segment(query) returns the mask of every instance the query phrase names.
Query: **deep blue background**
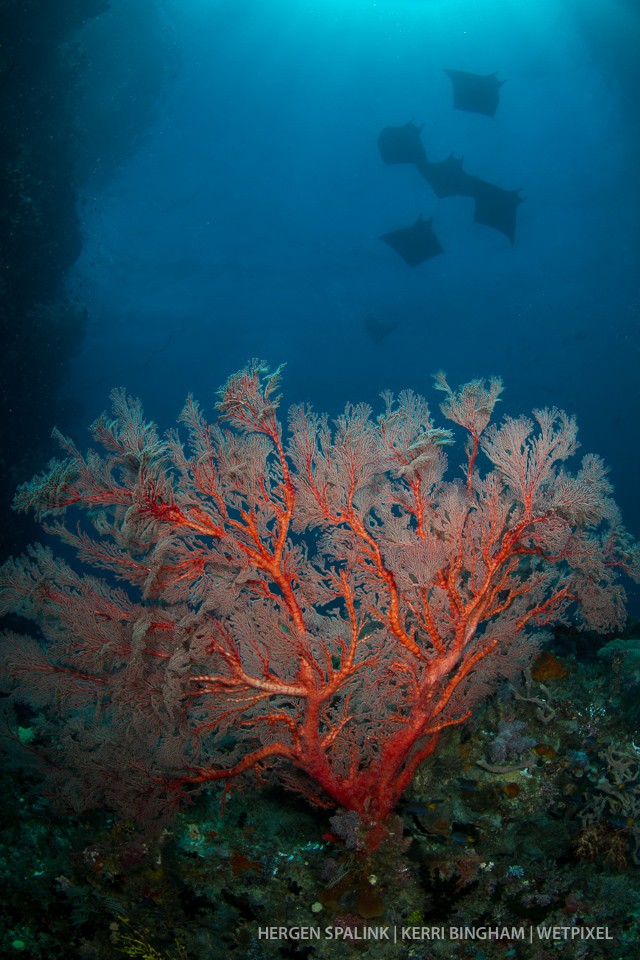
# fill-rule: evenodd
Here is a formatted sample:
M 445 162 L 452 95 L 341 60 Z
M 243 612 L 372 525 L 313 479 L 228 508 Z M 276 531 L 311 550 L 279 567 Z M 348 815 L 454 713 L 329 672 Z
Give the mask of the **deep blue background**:
M 122 385 L 143 398 L 146 412 L 164 427 L 173 423 L 189 390 L 209 408 L 225 377 L 254 355 L 286 366 L 286 401 L 308 400 L 335 415 L 348 399 L 374 402 L 381 389 L 409 387 L 430 394 L 432 372 L 444 368 L 452 383 L 498 373 L 507 384 L 502 410 L 515 413 L 553 404 L 578 414 L 583 449 L 601 453 L 611 466 L 618 499 L 633 533 L 640 536 L 638 355 L 640 198 L 638 190 L 640 83 L 636 62 L 640 32 L 632 4 L 617 0 L 247 0 L 165 0 L 161 8 L 178 64 L 144 142 L 109 181 L 89 179 L 81 207 L 86 247 L 72 279 L 74 294 L 90 307 L 89 333 L 77 356 L 67 390 L 80 403 L 85 424 L 104 407 L 111 386 Z M 382 126 L 418 122 L 431 160 L 463 154 L 468 172 L 524 193 L 514 248 L 502 234 L 473 223 L 471 199 L 436 199 L 414 168 L 384 166 L 375 143 Z M 454 110 L 447 68 L 493 73 L 506 80 L 495 119 Z M 413 222 L 420 213 L 431 218 L 446 253 L 411 270 L 378 236 Z M 97 58 L 123 26 L 121 1 L 87 28 L 83 41 Z M 367 339 L 362 320 L 370 312 L 401 325 L 381 346 Z M 95 96 L 105 97 L 108 61 L 96 81 Z

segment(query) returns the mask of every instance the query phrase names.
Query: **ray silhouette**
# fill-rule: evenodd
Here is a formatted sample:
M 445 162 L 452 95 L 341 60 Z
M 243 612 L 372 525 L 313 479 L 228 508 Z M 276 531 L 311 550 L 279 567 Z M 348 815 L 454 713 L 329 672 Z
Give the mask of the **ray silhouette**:
M 385 234 L 379 238 L 388 244 L 409 266 L 415 266 L 442 253 L 443 249 L 432 228 L 432 219 L 426 221 L 421 215 L 412 226 L 395 230 Z
M 496 73 L 485 75 L 480 75 L 463 71 L 448 69 L 444 71 L 450 76 L 453 88 L 454 107 L 463 111 L 477 113 L 494 118 L 499 102 L 499 94 L 501 86 L 507 81 L 498 81 Z

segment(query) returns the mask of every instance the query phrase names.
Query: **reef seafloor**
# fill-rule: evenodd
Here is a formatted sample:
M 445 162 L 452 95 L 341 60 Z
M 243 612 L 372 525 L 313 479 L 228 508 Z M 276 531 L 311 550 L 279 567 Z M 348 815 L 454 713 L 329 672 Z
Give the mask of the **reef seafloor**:
M 174 960 L 181 958 L 330 958 L 339 956 L 421 958 L 636 958 L 640 941 L 640 745 L 637 738 L 640 715 L 640 643 L 637 625 L 625 635 L 601 639 L 563 628 L 518 681 L 505 684 L 466 725 L 446 730 L 437 753 L 422 765 L 380 841 L 373 844 L 354 813 L 312 808 L 284 789 L 251 781 L 226 793 L 221 785 L 200 796 L 154 832 L 101 812 L 63 818 L 39 792 L 36 774 L 12 759 L 3 781 L 0 880 L 3 889 L 0 955 L 9 957 Z M 27 748 L 38 715 L 25 715 L 18 735 Z

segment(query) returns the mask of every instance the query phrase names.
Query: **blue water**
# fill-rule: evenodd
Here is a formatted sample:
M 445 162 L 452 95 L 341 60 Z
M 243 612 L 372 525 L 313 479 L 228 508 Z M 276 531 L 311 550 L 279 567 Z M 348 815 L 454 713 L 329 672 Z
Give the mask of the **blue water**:
M 107 181 L 89 178 L 80 207 L 86 244 L 71 281 L 75 294 L 89 306 L 89 329 L 67 384 L 87 422 L 105 406 L 110 388 L 121 384 L 143 399 L 148 414 L 165 426 L 172 424 L 190 390 L 208 407 L 225 378 L 253 355 L 286 366 L 286 400 L 307 400 L 335 415 L 347 400 L 375 402 L 380 390 L 410 387 L 431 395 L 430 374 L 444 368 L 452 383 L 498 373 L 506 383 L 503 412 L 527 412 L 536 406 L 556 405 L 578 415 L 583 449 L 600 453 L 610 465 L 618 499 L 631 532 L 640 536 L 637 478 L 640 462 L 638 359 L 640 198 L 635 170 L 640 160 L 640 83 L 635 65 L 639 22 L 632 5 L 616 0 L 492 0 L 165 0 L 161 9 L 177 62 L 139 147 Z M 416 122 L 431 160 L 463 155 L 467 172 L 523 193 L 514 247 L 501 233 L 474 223 L 471 199 L 437 199 L 412 166 L 384 166 L 375 141 L 383 126 Z M 495 119 L 454 110 L 447 67 L 505 78 Z M 420 215 L 431 217 L 445 254 L 411 269 L 378 236 L 412 223 Z M 91 24 L 83 41 L 99 55 L 126 4 L 118 0 L 109 14 Z M 368 313 L 400 325 L 381 345 L 369 340 L 362 325 Z

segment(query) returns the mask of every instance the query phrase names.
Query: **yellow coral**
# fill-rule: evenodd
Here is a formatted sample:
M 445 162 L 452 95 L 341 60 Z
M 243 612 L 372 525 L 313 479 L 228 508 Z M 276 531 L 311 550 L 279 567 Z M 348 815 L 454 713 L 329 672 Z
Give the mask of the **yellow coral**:
M 132 929 L 130 919 L 121 916 L 117 918 L 132 931 L 118 934 L 118 948 L 124 955 L 142 960 L 180 960 L 186 960 L 187 954 L 183 943 L 179 939 L 174 940 L 176 949 L 174 955 L 158 951 L 146 938 L 140 931 Z

